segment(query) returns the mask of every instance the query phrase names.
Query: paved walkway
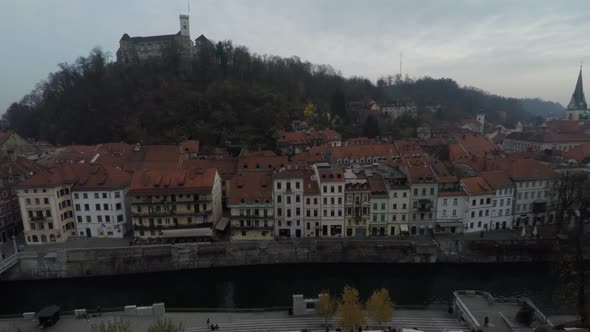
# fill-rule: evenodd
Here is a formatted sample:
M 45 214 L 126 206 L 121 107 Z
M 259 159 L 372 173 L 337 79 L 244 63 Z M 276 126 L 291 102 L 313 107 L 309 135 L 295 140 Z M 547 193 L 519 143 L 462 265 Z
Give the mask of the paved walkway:
M 200 332 L 211 331 L 205 326 L 208 318 L 211 324 L 217 324 L 220 332 L 230 331 L 234 332 L 263 331 L 300 331 L 304 329 L 311 331 L 325 331 L 323 319 L 313 316 L 298 317 L 288 316 L 285 311 L 275 312 L 220 313 L 166 313 L 166 317 L 183 324 L 186 332 Z M 467 327 L 462 323 L 448 316 L 446 312 L 429 310 L 396 310 L 392 321 L 384 325 L 398 328 L 417 328 L 426 332 L 445 331 L 467 331 Z M 133 332 L 145 332 L 157 319 L 151 316 L 139 317 L 123 317 L 118 314 L 110 313 L 102 316 L 88 319 L 76 319 L 72 317 L 64 317 L 53 327 L 47 330 L 70 332 L 91 332 L 92 325 L 104 321 L 120 318 L 130 321 Z M 19 332 L 39 331 L 32 322 L 20 319 L 0 320 L 0 332 Z M 330 330 L 334 331 L 337 326 L 337 319 L 330 320 Z M 378 325 L 373 323 L 369 323 L 370 329 L 377 329 Z

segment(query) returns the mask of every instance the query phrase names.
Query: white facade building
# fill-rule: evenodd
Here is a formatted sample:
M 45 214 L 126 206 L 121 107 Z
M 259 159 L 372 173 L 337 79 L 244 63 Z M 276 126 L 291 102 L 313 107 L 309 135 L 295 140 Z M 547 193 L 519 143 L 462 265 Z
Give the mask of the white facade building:
M 495 196 L 495 192 L 491 186 L 481 177 L 472 177 L 468 178 L 463 178 L 460 183 L 466 194 L 466 199 L 464 221 L 464 233 L 486 231 L 490 229 L 491 219 L 491 212 L 493 204 L 492 200 Z
M 340 237 L 344 236 L 344 209 L 345 181 L 342 169 L 320 168 L 314 164 L 314 171 L 319 181 L 321 200 L 321 237 Z
M 130 225 L 127 211 L 129 211 L 127 199 L 128 184 L 123 188 L 108 190 L 104 189 L 99 191 L 91 190 L 85 190 L 81 188 L 75 188 L 72 192 L 76 225 L 78 236 L 91 237 L 103 237 L 122 238 L 130 229 Z
M 273 194 L 275 214 L 275 238 L 299 238 L 304 236 L 304 187 L 303 183 L 304 177 L 303 171 L 298 169 L 281 169 L 273 175 Z
M 305 224 L 305 237 L 319 237 L 321 234 L 321 198 L 320 191 L 317 180 L 311 172 L 306 172 L 303 184 L 304 184 L 304 206 L 305 214 L 304 218 Z
M 514 184 L 508 175 L 504 171 L 497 171 L 483 172 L 481 175 L 486 181 L 495 191 L 495 196 L 493 199 L 491 214 L 491 230 L 512 229 L 513 213 L 512 207 L 514 194 Z

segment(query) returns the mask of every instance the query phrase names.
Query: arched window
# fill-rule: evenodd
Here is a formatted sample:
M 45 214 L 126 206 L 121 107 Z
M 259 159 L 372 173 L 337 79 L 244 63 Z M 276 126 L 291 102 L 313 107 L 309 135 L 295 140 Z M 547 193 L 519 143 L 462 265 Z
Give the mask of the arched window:
M 41 234 L 41 242 L 47 242 L 47 236 L 43 234 L 42 236 Z
M 52 234 L 49 236 L 50 242 L 56 242 L 56 239 L 54 234 Z
M 33 235 L 32 238 L 32 242 L 38 242 L 38 238 L 37 235 Z

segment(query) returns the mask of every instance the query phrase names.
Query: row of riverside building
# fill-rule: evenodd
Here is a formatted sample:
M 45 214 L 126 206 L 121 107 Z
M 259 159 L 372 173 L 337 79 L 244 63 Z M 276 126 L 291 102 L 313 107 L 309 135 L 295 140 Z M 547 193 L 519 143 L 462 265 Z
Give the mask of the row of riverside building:
M 407 236 L 437 233 L 465 233 L 506 229 L 539 223 L 551 223 L 555 218 L 552 210 L 553 184 L 559 174 L 538 160 L 503 155 L 489 149 L 490 141 L 476 134 L 458 137 L 462 153 L 452 153 L 453 161 L 441 161 L 425 150 L 440 143 L 416 140 L 334 146 L 324 145 L 291 157 L 277 155 L 270 151 L 244 151 L 236 158 L 216 152 L 199 153 L 198 142 L 184 142 L 176 146 L 136 146 L 120 143 L 67 147 L 57 150 L 37 164 L 44 166 L 15 186 L 26 242 L 30 244 L 62 242 L 71 237 L 129 237 L 139 241 L 208 241 L 214 239 L 249 240 L 267 240 L 283 238 L 326 237 Z

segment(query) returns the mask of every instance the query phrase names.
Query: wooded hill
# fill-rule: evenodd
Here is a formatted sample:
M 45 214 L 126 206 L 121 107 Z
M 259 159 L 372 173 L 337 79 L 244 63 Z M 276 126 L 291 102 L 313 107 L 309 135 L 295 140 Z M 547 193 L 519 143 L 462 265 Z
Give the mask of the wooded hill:
M 499 120 L 496 111 L 506 111 L 509 123 L 530 118 L 518 100 L 489 94 L 475 88 L 461 87 L 451 79 L 383 77 L 375 84 L 368 79 L 356 77 L 345 78 L 329 65 L 314 65 L 297 57 L 285 58 L 250 53 L 246 47 L 233 45 L 231 41 L 223 41 L 210 48 L 201 49 L 194 57 L 187 59 L 174 52 L 159 61 L 131 64 L 113 63 L 110 56 L 98 48 L 92 50 L 88 56 L 79 58 L 73 63 L 63 63 L 29 94 L 10 106 L 4 116 L 18 133 L 26 137 L 45 140 L 55 144 L 88 144 L 117 141 L 152 143 L 173 143 L 190 138 L 197 139 L 206 144 L 238 144 L 272 146 L 273 136 L 277 129 L 287 128 L 291 120 L 303 118 L 306 105 L 314 104 L 316 127 L 333 127 L 347 136 L 362 135 L 371 124 L 357 123 L 359 117 L 349 107 L 351 101 L 365 101 L 374 100 L 379 103 L 395 99 L 415 102 L 427 121 L 438 119 L 453 120 L 483 112 L 492 120 Z M 412 131 L 398 132 L 395 124 L 391 124 L 389 134 L 396 136 L 410 135 Z M 427 106 L 438 106 L 437 111 L 428 117 Z

